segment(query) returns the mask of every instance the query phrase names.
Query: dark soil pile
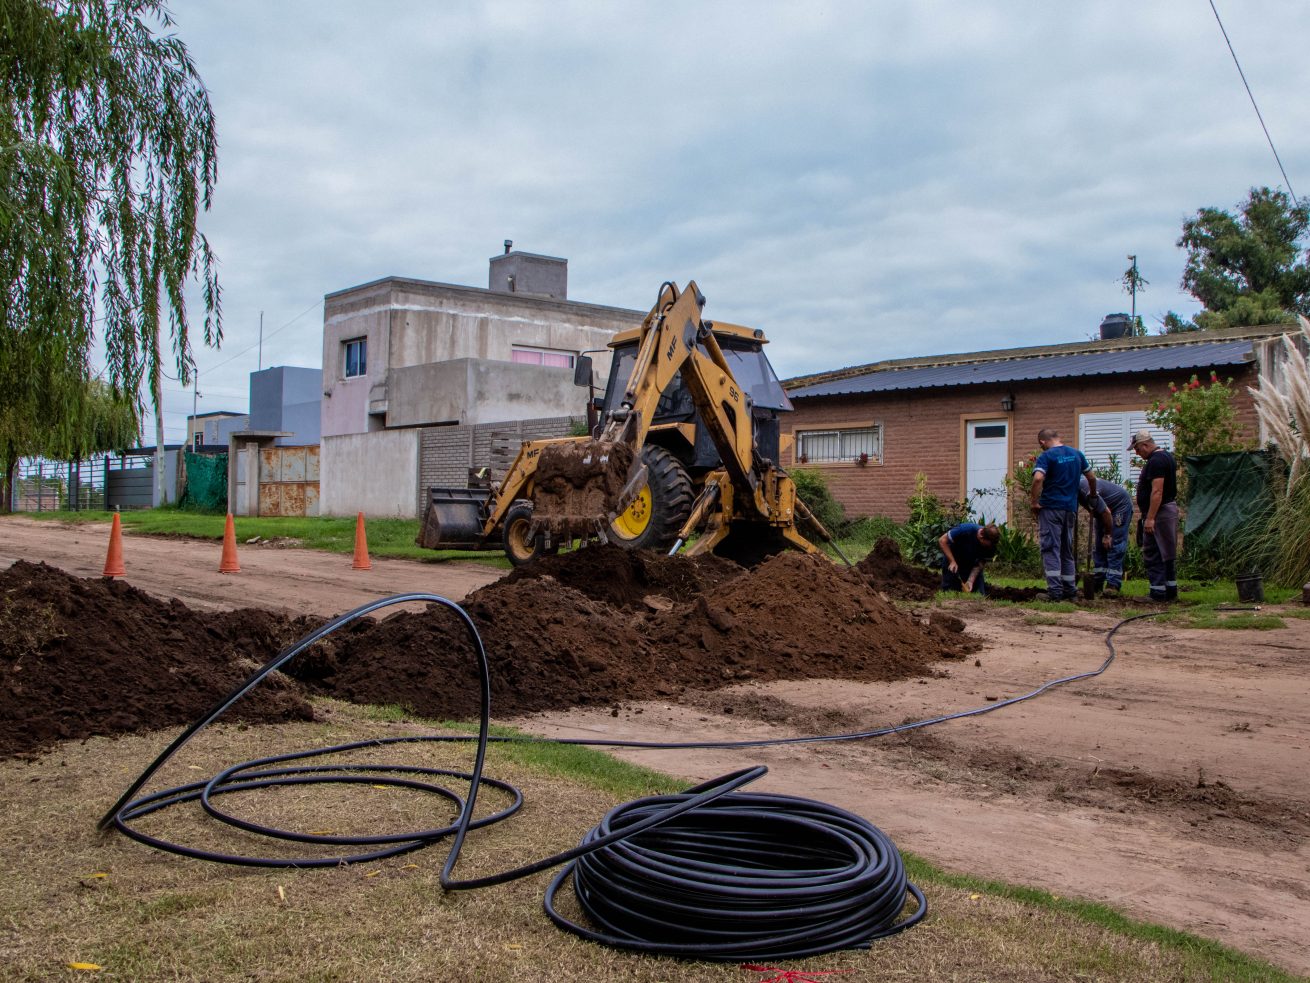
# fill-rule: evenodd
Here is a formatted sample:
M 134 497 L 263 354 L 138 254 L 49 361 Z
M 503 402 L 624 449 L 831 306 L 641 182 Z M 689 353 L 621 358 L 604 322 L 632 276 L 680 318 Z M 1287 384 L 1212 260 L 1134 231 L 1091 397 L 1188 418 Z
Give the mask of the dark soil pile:
M 491 667 L 493 713 L 501 717 L 564 707 L 673 696 L 687 689 L 717 688 L 739 681 L 819 677 L 885 681 L 930 673 L 931 663 L 977 650 L 977 642 L 943 625 L 926 623 L 896 609 L 859 580 L 820 558 L 785 553 L 659 612 L 639 611 L 598 600 L 529 568 L 470 595 L 465 607 L 481 634 Z M 421 614 L 399 613 L 374 625 L 362 625 L 291 672 L 321 692 L 358 702 L 396 704 L 427 717 L 467 719 L 478 711 L 472 652 L 464 628 L 451 612 L 435 607 Z M 542 567 L 561 571 L 594 594 L 608 594 L 610 586 L 638 583 L 638 570 L 658 569 L 670 575 L 683 563 L 688 578 L 721 573 L 725 568 L 673 558 L 665 571 L 661 556 L 589 549 Z M 597 558 L 599 575 L 586 584 L 587 557 Z M 646 588 L 612 592 L 631 604 Z
M 742 573 L 742 568 L 730 560 L 713 555 L 690 557 L 671 557 L 651 551 L 630 552 L 612 545 L 581 549 L 551 556 L 543 556 L 531 563 L 514 569 L 506 578 L 508 583 L 548 577 L 593 599 L 619 607 L 634 609 L 663 606 L 648 601 L 653 595 L 677 603 L 687 601 Z
M 292 622 L 266 611 L 250 610 L 208 614 L 196 613 L 178 601 L 162 602 L 121 581 L 77 578 L 45 565 L 19 561 L 0 574 L 0 755 L 28 752 L 62 739 L 156 729 L 191 722 L 234 688 L 288 640 L 310 629 L 310 622 Z M 231 717 L 253 722 L 313 719 L 312 709 L 290 679 L 274 676 L 231 710 Z
M 1003 600 L 1024 602 L 1036 599 L 1046 594 L 1046 589 L 1034 587 L 1026 588 L 999 586 L 988 584 L 987 591 L 988 598 L 995 600 Z
M 896 541 L 886 536 L 878 540 L 869 554 L 855 565 L 855 570 L 864 577 L 871 587 L 894 598 L 905 600 L 925 600 L 933 597 L 940 588 L 941 574 L 925 568 L 908 565 L 903 561 L 900 548 Z
M 978 647 L 955 620 L 917 618 L 896 608 L 857 575 L 818 557 L 781 553 L 749 572 L 718 558 L 676 558 L 590 547 L 529 565 L 469 596 L 464 606 L 483 640 L 491 668 L 492 711 L 500 719 L 537 711 L 676 696 L 686 690 L 716 689 L 735 682 L 818 677 L 887 681 L 931 673 L 935 661 L 962 656 Z M 193 721 L 284 647 L 320 624 L 255 610 L 197 613 L 177 601 L 163 603 L 119 581 L 74 578 L 52 568 L 20 562 L 0 575 L 0 755 L 34 750 L 56 740 L 174 726 Z M 276 675 L 237 704 L 230 715 L 253 722 L 313 718 L 303 690 L 362 703 L 399 705 L 426 718 L 467 720 L 477 717 L 479 692 L 473 650 L 461 618 L 437 604 L 422 612 L 355 621 L 286 667 L 297 682 Z

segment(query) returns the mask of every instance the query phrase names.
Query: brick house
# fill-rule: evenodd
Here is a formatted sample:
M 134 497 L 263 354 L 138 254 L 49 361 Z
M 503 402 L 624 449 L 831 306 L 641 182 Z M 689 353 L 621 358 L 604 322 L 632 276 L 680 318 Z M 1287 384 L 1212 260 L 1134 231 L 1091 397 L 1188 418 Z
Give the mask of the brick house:
M 1118 339 L 892 360 L 808 375 L 783 382 L 796 410 L 782 421 L 795 438 L 787 465 L 814 466 L 825 473 L 834 496 L 852 516 L 883 514 L 903 522 L 918 473 L 926 474 L 930 491 L 945 499 L 970 499 L 976 511 L 998 521 L 1009 518 L 1004 480 L 1016 461 L 1037 449 L 1036 434 L 1043 427 L 1058 428 L 1067 444 L 1081 448 L 1096 465 L 1105 465 L 1115 453 L 1127 476 L 1132 476 L 1125 451 L 1130 432 L 1148 426 L 1144 412 L 1156 398 L 1167 393 L 1169 382 L 1184 383 L 1195 373 L 1205 380 L 1212 370 L 1225 380 L 1232 376 L 1239 420 L 1248 436 L 1258 435 L 1257 417 L 1246 387 L 1256 385 L 1261 361 L 1274 357 L 1284 326 L 1262 326 L 1190 334 Z M 1155 430 L 1160 445 L 1172 447 L 1172 435 Z

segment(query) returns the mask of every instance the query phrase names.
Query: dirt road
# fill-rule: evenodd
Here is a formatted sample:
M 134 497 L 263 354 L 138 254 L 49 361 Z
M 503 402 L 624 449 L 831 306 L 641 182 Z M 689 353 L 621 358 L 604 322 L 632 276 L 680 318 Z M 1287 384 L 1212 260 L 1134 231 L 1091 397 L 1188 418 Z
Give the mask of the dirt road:
M 319 551 L 238 543 L 240 574 L 218 574 L 221 544 L 204 540 L 137 535 L 124 530 L 124 557 L 127 583 L 161 597 L 176 597 L 195 609 L 262 607 L 299 614 L 331 616 L 384 596 L 411 591 L 435 593 L 456 600 L 504 575 L 504 569 L 475 561 L 428 563 L 373 557 L 371 571 L 353 571 L 351 556 Z M 13 516 L 0 519 L 0 569 L 19 559 L 45 562 L 77 576 L 99 576 L 104 566 L 110 526 L 98 523 L 71 526 Z
M 1209 936 L 1298 972 L 1310 970 L 1310 621 L 1292 619 L 1278 631 L 1183 631 L 1140 621 L 1119 632 L 1119 657 L 1106 673 L 999 711 L 888 739 L 740 751 L 623 752 L 627 758 L 697 780 L 757 761 L 770 765 L 767 788 L 826 800 L 864 815 L 888 831 L 900 846 L 952 869 L 1110 903 L 1138 917 Z M 988 644 L 976 659 L 941 664 L 938 677 L 894 683 L 811 681 L 746 686 L 683 698 L 679 705 L 649 703 L 537 716 L 523 725 L 542 734 L 642 739 L 734 739 L 861 730 L 981 706 L 1025 692 L 1048 680 L 1093 669 L 1105 660 L 1104 634 L 1115 618 L 1081 611 L 1054 625 L 1028 625 L 1026 610 L 966 602 L 954 608 Z M 348 558 L 299 550 L 243 548 L 241 575 L 219 576 L 215 544 L 128 537 L 128 579 L 143 589 L 209 608 L 255 604 L 330 615 L 383 593 L 420 588 L 457 597 L 500 573 L 471 563 L 432 565 L 383 560 L 370 575 L 351 572 Z M 67 527 L 0 519 L 0 566 L 17 557 L 46 561 L 82 575 L 97 574 L 103 563 L 104 527 Z

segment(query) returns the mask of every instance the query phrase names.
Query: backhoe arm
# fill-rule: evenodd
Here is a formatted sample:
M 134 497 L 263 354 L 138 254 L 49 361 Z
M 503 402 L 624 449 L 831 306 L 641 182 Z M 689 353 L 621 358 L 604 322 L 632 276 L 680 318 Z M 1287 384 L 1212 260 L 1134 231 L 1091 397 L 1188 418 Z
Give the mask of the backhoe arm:
M 753 459 L 753 425 L 748 400 L 742 392 L 712 330 L 712 324 L 700 319 L 705 300 L 693 280 L 681 293 L 673 283 L 664 283 L 657 303 L 643 320 L 642 336 L 626 392 L 602 439 L 626 443 L 636 450 L 643 446 L 661 396 L 679 371 L 739 497 L 753 501 L 759 482 Z

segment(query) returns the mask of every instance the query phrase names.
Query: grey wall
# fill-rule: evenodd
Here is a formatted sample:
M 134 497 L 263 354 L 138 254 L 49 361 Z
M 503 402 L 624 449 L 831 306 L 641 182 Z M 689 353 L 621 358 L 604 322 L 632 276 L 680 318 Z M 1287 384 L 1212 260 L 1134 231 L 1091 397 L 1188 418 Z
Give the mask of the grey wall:
M 573 385 L 573 370 L 480 359 L 464 358 L 394 370 L 389 374 L 387 427 L 404 427 L 440 424 L 484 424 L 568 415 L 585 415 L 587 389 Z
M 567 259 L 517 252 L 511 253 L 491 258 L 489 268 L 489 290 L 500 293 L 516 293 L 562 300 L 567 298 Z
M 280 446 L 301 446 L 319 444 L 321 428 L 322 370 L 290 366 L 278 366 L 250 374 L 250 415 L 247 429 L 266 431 L 290 431 L 294 436 L 276 440 Z

